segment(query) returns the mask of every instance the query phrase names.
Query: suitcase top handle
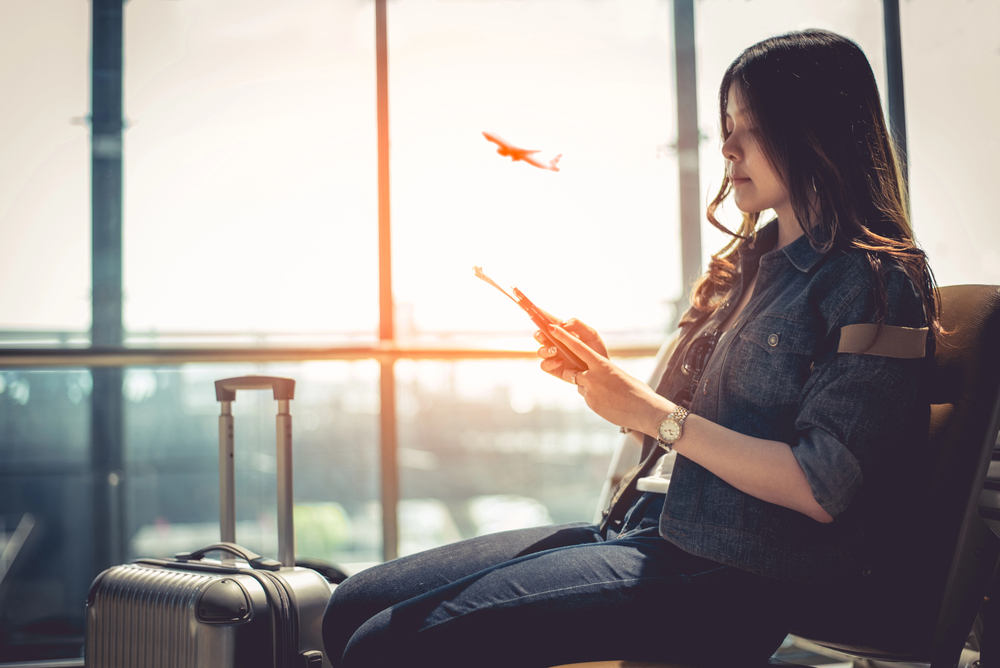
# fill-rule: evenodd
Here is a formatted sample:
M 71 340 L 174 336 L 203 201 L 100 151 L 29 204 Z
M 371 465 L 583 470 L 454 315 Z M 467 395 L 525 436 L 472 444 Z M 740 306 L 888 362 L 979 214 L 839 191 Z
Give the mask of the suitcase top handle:
M 282 564 L 278 561 L 261 556 L 236 544 L 228 542 L 214 544 L 193 552 L 176 554 L 176 560 L 184 562 L 203 559 L 206 554 L 213 552 L 224 552 L 242 558 L 254 569 L 261 570 L 275 571 L 280 569 Z
M 264 389 L 273 389 L 274 400 L 283 401 L 292 400 L 294 396 L 295 381 L 289 378 L 266 376 L 243 376 L 215 381 L 217 401 L 235 401 L 237 390 L 253 389 L 257 390 Z

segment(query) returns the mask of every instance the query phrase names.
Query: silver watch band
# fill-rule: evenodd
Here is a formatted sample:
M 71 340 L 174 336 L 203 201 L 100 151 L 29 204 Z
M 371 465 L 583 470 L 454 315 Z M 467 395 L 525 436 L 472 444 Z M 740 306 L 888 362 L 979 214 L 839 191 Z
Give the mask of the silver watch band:
M 668 453 L 673 451 L 673 443 L 681 437 L 684 422 L 690 414 L 688 410 L 678 405 L 661 423 L 669 421 L 676 423 L 680 432 L 676 438 L 672 441 L 666 441 L 660 436 L 659 429 L 657 431 L 656 443 Z

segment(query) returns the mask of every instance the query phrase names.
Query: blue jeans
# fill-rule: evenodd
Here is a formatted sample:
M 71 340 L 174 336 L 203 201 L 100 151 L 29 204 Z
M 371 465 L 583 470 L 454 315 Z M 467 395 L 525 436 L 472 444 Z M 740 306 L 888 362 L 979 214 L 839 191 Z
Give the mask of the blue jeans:
M 657 524 L 664 497 L 647 493 L 632 507 L 620 530 L 602 534 L 595 525 L 573 524 L 509 531 L 458 542 L 375 566 L 349 578 L 335 589 L 324 619 L 324 642 L 333 666 L 379 668 L 383 666 L 527 667 L 600 660 L 713 660 L 722 665 L 738 660 L 769 657 L 785 636 L 791 604 L 787 586 L 686 553 L 658 536 Z

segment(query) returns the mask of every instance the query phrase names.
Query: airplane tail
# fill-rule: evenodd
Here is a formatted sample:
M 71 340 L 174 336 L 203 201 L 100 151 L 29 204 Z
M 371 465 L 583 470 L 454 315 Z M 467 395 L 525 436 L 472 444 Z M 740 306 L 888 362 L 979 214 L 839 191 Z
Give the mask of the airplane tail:
M 559 171 L 558 163 L 563 154 L 557 154 L 550 162 L 550 169 L 553 171 Z

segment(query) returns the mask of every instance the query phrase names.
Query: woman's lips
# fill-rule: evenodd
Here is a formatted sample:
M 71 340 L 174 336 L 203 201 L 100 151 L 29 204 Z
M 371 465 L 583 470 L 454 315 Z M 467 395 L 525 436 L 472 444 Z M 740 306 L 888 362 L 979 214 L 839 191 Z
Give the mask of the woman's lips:
M 742 185 L 750 182 L 750 179 L 746 177 L 739 177 L 733 176 L 731 178 L 733 185 Z

